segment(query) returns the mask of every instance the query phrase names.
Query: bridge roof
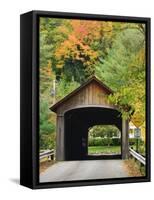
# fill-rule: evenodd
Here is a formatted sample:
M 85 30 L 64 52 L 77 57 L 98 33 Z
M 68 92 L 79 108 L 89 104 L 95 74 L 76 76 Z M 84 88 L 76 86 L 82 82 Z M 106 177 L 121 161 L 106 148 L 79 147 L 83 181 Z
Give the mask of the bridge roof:
M 104 89 L 105 91 L 108 95 L 113 93 L 113 90 L 112 90 L 106 85 L 97 78 L 94 76 L 92 77 L 85 82 L 80 86 L 67 95 L 63 98 L 50 107 L 50 111 L 51 110 L 55 112 L 57 109 L 59 107 L 66 102 L 66 101 L 74 96 L 80 91 L 84 88 L 88 86 L 90 84 L 94 82 L 98 84 L 98 85 L 102 87 L 103 91 Z

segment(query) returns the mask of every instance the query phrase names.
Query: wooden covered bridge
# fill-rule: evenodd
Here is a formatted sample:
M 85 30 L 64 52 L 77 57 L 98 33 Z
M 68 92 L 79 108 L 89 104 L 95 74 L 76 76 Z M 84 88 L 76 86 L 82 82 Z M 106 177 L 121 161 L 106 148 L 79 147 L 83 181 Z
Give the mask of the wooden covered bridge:
M 129 130 L 128 120 L 123 119 L 120 112 L 117 110 L 116 106 L 110 104 L 107 99 L 107 96 L 113 93 L 113 91 L 95 77 L 93 77 L 90 79 L 51 107 L 50 109 L 57 114 L 57 122 L 56 145 L 56 160 L 84 160 L 89 159 L 88 152 L 88 132 L 89 128 L 95 125 L 115 125 L 121 132 L 121 151 L 120 158 L 125 159 L 128 157 L 129 150 L 128 141 L 128 128 Z M 99 158 L 102 159 L 102 157 Z

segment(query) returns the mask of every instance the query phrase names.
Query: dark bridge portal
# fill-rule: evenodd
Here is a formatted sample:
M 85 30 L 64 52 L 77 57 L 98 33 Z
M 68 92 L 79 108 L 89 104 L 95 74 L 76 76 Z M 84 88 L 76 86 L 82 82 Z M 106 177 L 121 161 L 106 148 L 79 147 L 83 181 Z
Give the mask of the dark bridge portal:
M 89 127 L 91 127 L 95 125 L 114 125 L 118 127 L 121 132 L 122 130 L 122 121 L 120 113 L 116 110 L 111 109 L 107 108 L 95 107 L 88 107 L 86 108 L 81 108 L 73 109 L 65 113 L 64 117 L 65 119 L 65 160 L 75 160 L 96 159 L 100 159 L 121 158 L 121 155 L 114 155 L 110 156 L 110 155 L 105 156 L 105 155 L 92 156 L 88 155 L 88 131 Z

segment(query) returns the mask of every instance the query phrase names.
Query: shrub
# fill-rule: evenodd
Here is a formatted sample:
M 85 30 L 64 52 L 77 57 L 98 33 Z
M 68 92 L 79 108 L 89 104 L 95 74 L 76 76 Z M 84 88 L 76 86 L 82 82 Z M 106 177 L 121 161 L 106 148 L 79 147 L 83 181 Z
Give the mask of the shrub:
M 129 138 L 129 145 L 133 145 L 136 144 L 136 138 Z
M 89 146 L 109 146 L 107 145 L 113 146 L 117 146 L 121 144 L 121 139 L 119 138 L 100 138 L 92 137 L 90 138 L 89 139 Z
M 135 145 L 136 143 L 136 138 L 129 138 L 129 145 Z M 139 145 L 143 145 L 145 143 L 142 141 L 143 140 L 139 138 L 138 141 L 139 139 Z
M 112 138 L 112 144 L 113 146 L 117 146 L 121 145 L 121 138 Z
M 106 138 L 94 137 L 90 137 L 88 143 L 89 141 L 89 146 L 106 146 L 110 145 L 111 146 L 120 146 L 121 144 L 121 138 Z M 131 145 L 135 145 L 136 143 L 136 138 L 129 138 L 129 143 L 130 147 Z M 144 143 L 140 138 L 139 141 L 139 146 L 142 146 Z

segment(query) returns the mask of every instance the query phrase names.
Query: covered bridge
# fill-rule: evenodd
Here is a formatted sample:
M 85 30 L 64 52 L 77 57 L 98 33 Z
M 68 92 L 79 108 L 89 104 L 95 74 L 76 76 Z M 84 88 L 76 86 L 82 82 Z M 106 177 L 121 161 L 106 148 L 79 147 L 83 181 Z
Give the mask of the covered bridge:
M 95 77 L 93 77 L 73 91 L 55 104 L 49 109 L 57 114 L 57 119 L 56 142 L 56 160 L 79 160 L 92 159 L 88 155 L 88 132 L 89 128 L 95 125 L 115 125 L 121 132 L 121 151 L 120 158 L 125 159 L 128 157 L 129 148 L 128 147 L 128 121 L 122 118 L 121 113 L 117 110 L 116 106 L 110 104 L 107 99 L 107 96 L 113 93 L 113 91 Z M 96 157 L 93 158 L 96 159 Z M 102 159 L 102 157 L 99 158 Z

